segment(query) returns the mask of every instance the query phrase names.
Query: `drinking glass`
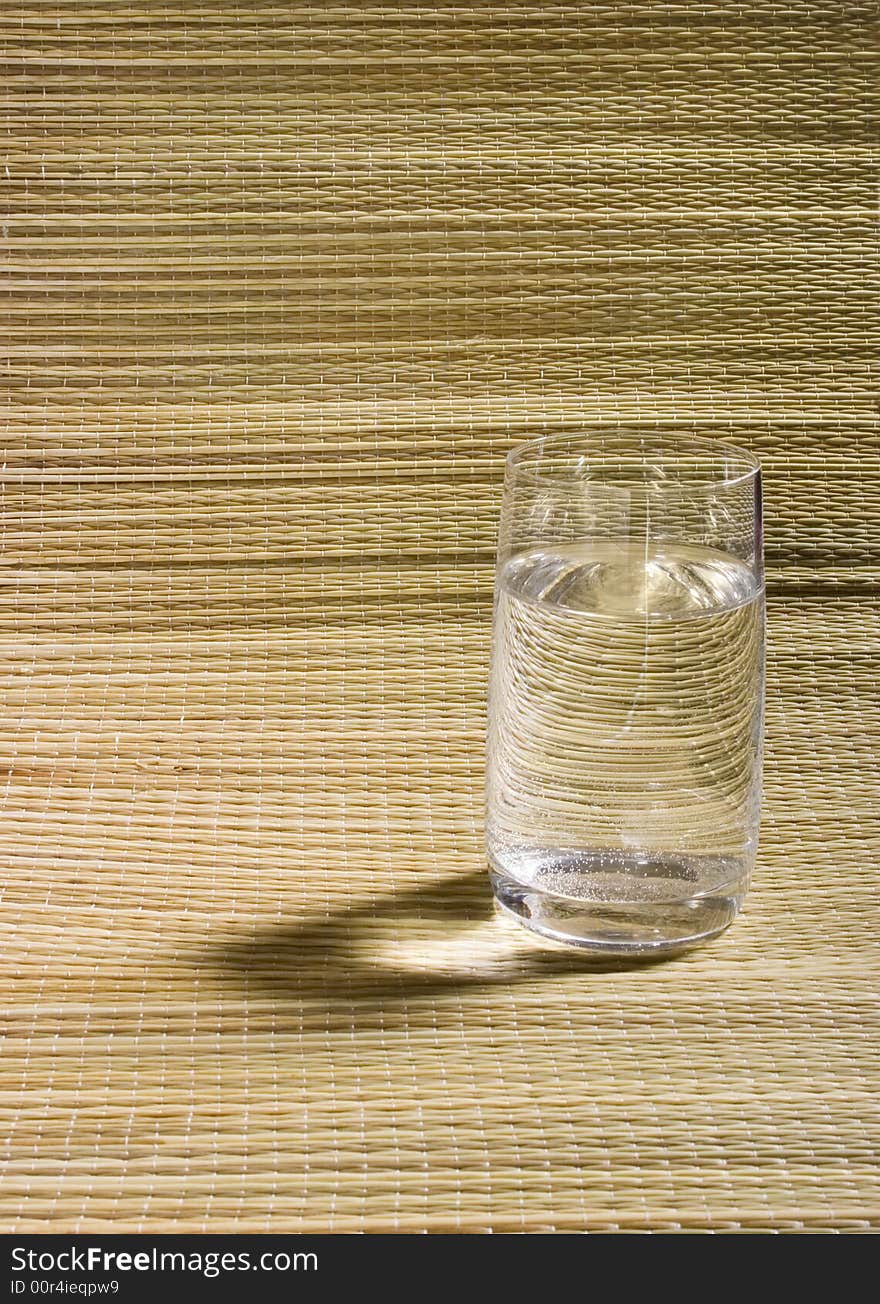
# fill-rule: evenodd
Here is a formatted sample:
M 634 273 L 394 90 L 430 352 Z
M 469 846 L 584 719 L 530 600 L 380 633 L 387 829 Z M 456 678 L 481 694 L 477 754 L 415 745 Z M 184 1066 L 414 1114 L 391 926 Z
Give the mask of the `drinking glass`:
M 669 437 L 620 428 L 536 439 L 514 448 L 507 458 L 496 578 L 487 747 L 487 843 L 493 892 L 500 908 L 546 937 L 610 954 L 680 950 L 724 931 L 740 910 L 756 854 L 760 801 L 764 668 L 764 607 L 760 466 L 747 450 L 695 435 Z

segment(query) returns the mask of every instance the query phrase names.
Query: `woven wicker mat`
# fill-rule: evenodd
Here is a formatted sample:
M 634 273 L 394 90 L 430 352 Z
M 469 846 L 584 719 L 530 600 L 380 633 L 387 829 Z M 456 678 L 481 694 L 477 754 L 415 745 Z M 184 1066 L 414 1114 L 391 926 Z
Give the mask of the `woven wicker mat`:
M 869 367 L 875 326 L 874 5 L 833 3 L 394 5 L 87 4 L 62 0 L 4 7 L 4 466 L 0 584 L 3 943 L 2 1225 L 14 1229 L 295 1230 L 868 1229 L 880 1222 L 877 1077 L 878 625 L 880 434 Z M 503 453 L 518 438 L 622 417 L 665 429 L 693 419 L 755 448 L 766 460 L 771 632 L 766 810 L 759 872 L 747 912 L 726 937 L 691 957 L 637 970 L 592 965 L 492 920 L 481 840 L 482 740 L 492 554 Z

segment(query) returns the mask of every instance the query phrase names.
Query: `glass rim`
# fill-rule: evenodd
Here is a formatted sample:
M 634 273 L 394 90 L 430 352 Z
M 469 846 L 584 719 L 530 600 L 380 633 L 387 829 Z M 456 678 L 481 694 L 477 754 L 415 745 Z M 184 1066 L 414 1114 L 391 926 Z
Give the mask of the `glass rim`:
M 570 434 L 539 436 L 516 444 L 508 452 L 505 459 L 506 473 L 528 478 L 531 482 L 559 487 L 588 484 L 592 492 L 628 493 L 687 494 L 699 491 L 729 490 L 746 484 L 761 475 L 761 463 L 756 454 L 741 446 L 724 440 L 676 433 L 662 434 L 647 432 L 640 436 L 634 428 L 597 428 L 592 432 L 585 430 Z M 536 465 L 529 465 L 529 457 L 569 448 L 574 452 L 579 451 L 582 467 L 588 470 L 591 459 L 589 441 L 594 438 L 600 446 L 603 441 L 623 441 L 628 435 L 642 438 L 649 447 L 653 444 L 657 451 L 671 457 L 689 451 L 719 459 L 719 475 L 691 481 L 671 479 L 666 484 L 637 477 L 617 482 L 600 478 L 603 456 L 600 449 L 593 454 L 600 477 L 596 479 L 578 473 L 578 467 L 567 467 L 560 471 L 543 471 Z M 740 464 L 732 474 L 724 464 L 726 460 Z

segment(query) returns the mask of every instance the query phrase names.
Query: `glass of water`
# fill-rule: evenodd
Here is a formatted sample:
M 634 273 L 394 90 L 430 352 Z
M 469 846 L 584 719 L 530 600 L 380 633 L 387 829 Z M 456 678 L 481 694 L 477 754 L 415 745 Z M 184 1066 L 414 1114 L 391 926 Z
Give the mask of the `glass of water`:
M 530 441 L 507 456 L 496 584 L 487 748 L 487 840 L 493 890 L 498 905 L 533 930 L 557 940 L 607 953 L 628 954 L 679 950 L 716 935 L 730 924 L 742 904 L 756 852 L 760 802 L 764 667 L 764 601 L 760 463 L 743 449 L 693 435 L 668 437 L 620 427 Z

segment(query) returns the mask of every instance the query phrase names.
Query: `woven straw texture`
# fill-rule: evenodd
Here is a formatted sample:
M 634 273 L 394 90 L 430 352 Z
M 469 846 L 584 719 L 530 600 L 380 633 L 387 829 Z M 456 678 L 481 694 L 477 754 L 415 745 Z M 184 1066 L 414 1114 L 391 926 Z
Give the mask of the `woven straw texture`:
M 302 1230 L 869 1229 L 880 1224 L 877 1073 L 878 625 L 880 438 L 871 361 L 876 345 L 875 6 L 801 0 L 773 3 L 239 4 L 10 3 L 2 15 L 4 463 L 0 560 L 3 1026 L 0 1215 L 5 1230 Z M 590 963 L 492 918 L 482 842 L 483 733 L 492 567 L 503 453 L 520 438 L 623 418 L 668 431 L 691 418 L 756 450 L 766 463 L 770 646 L 765 814 L 759 869 L 746 913 L 723 939 L 685 958 L 640 969 Z

